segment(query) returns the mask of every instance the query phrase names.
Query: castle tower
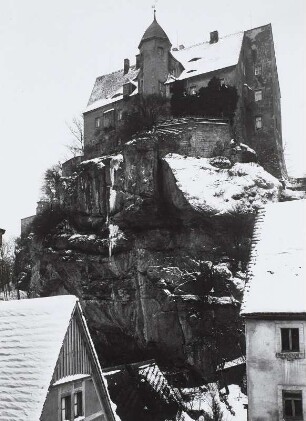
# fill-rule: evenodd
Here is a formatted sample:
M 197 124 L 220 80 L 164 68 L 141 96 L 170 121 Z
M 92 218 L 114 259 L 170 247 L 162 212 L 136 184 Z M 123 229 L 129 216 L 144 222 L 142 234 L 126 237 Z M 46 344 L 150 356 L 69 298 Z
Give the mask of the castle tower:
M 156 19 L 156 15 L 154 10 L 154 20 L 145 32 L 140 42 L 139 47 L 140 54 L 137 57 L 137 64 L 140 69 L 138 80 L 138 84 L 139 92 L 145 95 L 152 94 L 156 94 L 165 95 L 165 87 L 164 83 L 167 79 L 169 72 L 169 55 L 171 48 L 171 43 L 165 32 L 158 23 Z

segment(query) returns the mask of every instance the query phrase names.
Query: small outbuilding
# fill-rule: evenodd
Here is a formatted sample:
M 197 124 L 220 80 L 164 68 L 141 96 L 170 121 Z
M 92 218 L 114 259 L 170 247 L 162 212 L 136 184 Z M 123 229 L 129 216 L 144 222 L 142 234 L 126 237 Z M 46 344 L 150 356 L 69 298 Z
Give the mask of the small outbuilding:
M 78 299 L 74 296 L 55 296 L 53 297 L 6 301 L 0 302 L 0 421 L 7 421 L 107 421 L 114 421 L 115 418 L 108 392 L 103 380 L 101 368 Z
M 277 203 L 268 205 L 259 213 L 255 227 L 249 272 L 249 278 L 241 313 L 245 317 L 246 337 L 246 364 L 247 372 L 248 420 L 257 421 L 306 420 L 306 361 L 305 357 L 306 301 L 306 199 L 296 201 Z

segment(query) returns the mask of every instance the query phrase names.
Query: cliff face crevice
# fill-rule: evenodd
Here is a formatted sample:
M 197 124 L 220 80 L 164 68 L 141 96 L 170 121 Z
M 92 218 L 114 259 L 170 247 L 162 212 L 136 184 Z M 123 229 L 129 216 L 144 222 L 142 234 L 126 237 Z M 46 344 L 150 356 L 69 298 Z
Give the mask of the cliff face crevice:
M 31 297 L 69 293 L 77 295 L 81 299 L 102 365 L 120 364 L 154 357 L 169 365 L 184 367 L 206 378 L 213 378 L 215 367 L 223 361 L 240 356 L 243 351 L 244 341 L 239 316 L 239 307 L 245 281 L 245 274 L 255 213 L 264 203 L 279 200 L 280 183 L 255 163 L 244 164 L 232 162 L 227 158 L 210 158 L 165 154 L 160 137 L 148 134 L 128 142 L 120 154 L 84 161 L 69 175 L 62 177 L 61 204 L 67 211 L 55 231 L 39 239 L 36 232 L 25 239 L 17 260 L 24 280 L 23 286 Z

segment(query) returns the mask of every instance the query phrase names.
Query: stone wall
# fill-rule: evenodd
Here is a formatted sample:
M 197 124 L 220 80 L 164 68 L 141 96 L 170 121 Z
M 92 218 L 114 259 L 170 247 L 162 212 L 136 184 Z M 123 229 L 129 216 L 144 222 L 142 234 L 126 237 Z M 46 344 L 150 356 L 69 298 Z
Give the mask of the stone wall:
M 247 31 L 246 30 L 239 64 L 244 66 L 245 71 L 240 73 L 240 79 L 241 83 L 240 92 L 242 96 L 243 117 L 241 122 L 244 126 L 244 133 L 247 143 L 257 152 L 260 164 L 268 171 L 275 176 L 279 178 L 286 175 L 286 170 L 284 161 L 282 140 L 280 98 L 280 91 L 279 87 L 271 24 L 265 26 Z M 262 129 L 256 129 L 255 123 L 256 117 L 262 117 Z M 258 89 L 262 91 L 262 99 L 255 102 L 255 93 Z M 257 74 L 255 74 L 255 68 L 258 68 Z
M 217 120 L 201 118 L 191 118 L 193 117 L 166 121 L 162 124 L 158 125 L 156 132 L 159 142 L 159 155 L 162 157 L 169 153 L 178 153 L 182 155 L 203 157 L 208 158 L 219 155 L 230 156 L 231 152 L 230 143 L 232 136 L 232 129 L 227 121 L 221 119 Z

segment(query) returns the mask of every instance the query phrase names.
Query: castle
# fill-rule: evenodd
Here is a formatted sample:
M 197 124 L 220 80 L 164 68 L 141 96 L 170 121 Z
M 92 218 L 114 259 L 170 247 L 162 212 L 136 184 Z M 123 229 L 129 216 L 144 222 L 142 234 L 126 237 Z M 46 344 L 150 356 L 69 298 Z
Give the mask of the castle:
M 181 45 L 177 48 L 173 48 L 168 36 L 159 24 L 154 13 L 154 19 L 143 35 L 138 46 L 140 52 L 136 57 L 136 64 L 130 65 L 129 59 L 124 59 L 123 69 L 98 77 L 95 82 L 87 107 L 84 112 L 84 151 L 85 159 L 110 153 L 108 140 L 113 130 L 121 126 L 124 113 L 137 95 L 157 94 L 166 98 L 171 98 L 175 81 L 181 81 L 187 94 L 196 95 L 201 87 L 206 87 L 213 77 L 217 77 L 223 85 L 235 86 L 239 97 L 235 114 L 234 122 L 231 128 L 231 136 L 238 142 L 246 143 L 256 151 L 259 163 L 275 176 L 280 178 L 286 175 L 283 153 L 282 138 L 280 92 L 271 24 L 221 37 L 217 31 L 210 32 L 210 40 L 188 47 Z

